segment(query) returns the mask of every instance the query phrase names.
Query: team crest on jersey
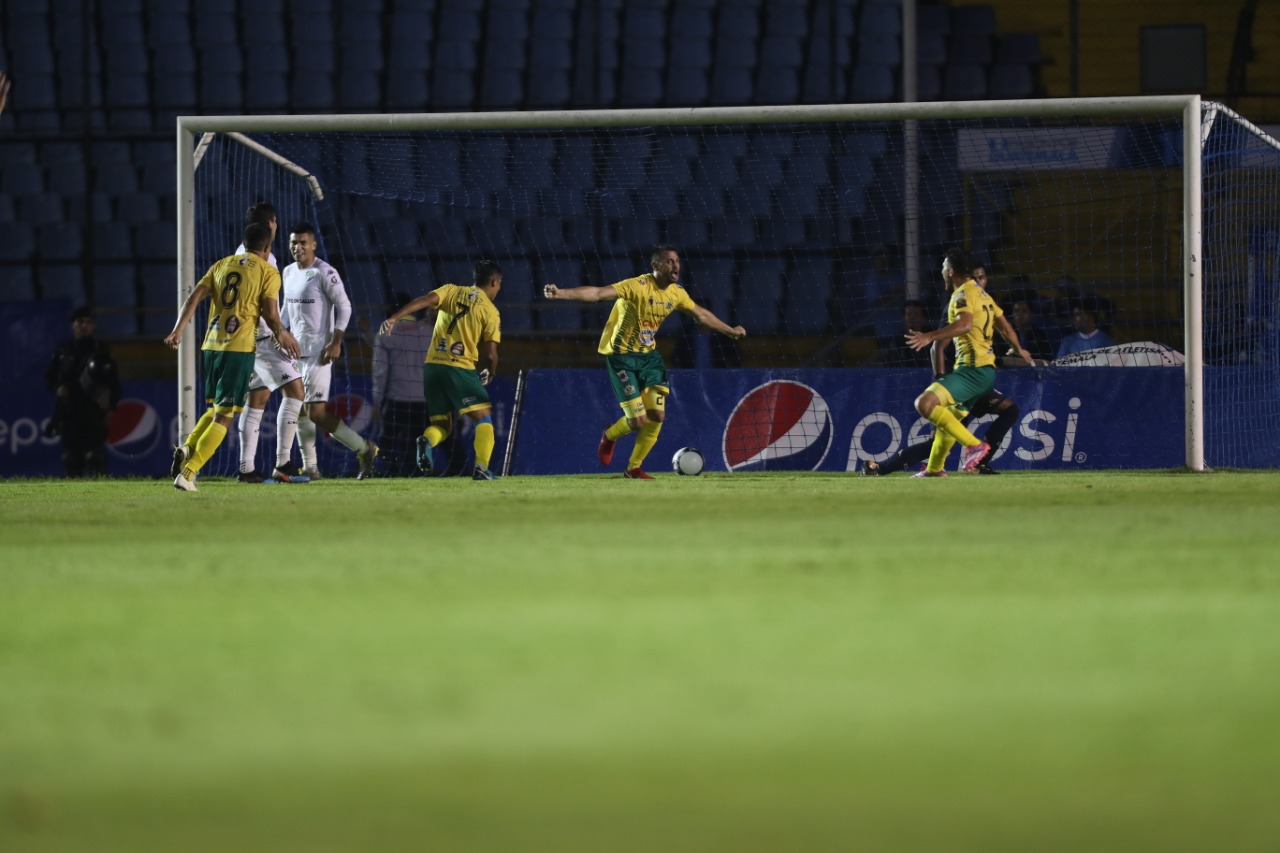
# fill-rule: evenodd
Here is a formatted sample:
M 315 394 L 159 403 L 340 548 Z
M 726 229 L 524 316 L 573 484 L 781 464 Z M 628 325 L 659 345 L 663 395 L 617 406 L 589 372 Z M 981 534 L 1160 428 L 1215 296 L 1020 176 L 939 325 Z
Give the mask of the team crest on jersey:
M 471 302 L 475 302 L 477 299 L 480 292 L 473 290 L 466 293 L 465 296 L 466 301 Z
M 460 341 L 454 343 L 449 349 L 454 356 L 462 356 L 465 352 L 465 345 Z
M 248 258 L 243 258 L 238 261 L 239 265 L 244 266 L 248 266 L 252 265 L 252 260 Z

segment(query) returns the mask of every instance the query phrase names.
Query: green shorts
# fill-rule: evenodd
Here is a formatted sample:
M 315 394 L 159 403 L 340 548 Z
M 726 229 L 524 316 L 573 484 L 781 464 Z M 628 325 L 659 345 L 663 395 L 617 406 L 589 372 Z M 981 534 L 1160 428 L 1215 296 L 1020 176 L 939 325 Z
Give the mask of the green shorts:
M 455 411 L 463 414 L 490 406 L 490 399 L 477 373 L 472 370 L 440 364 L 424 363 L 423 368 L 423 387 L 427 409 L 431 417 L 444 417 Z
M 205 397 L 207 402 L 218 408 L 232 407 L 236 412 L 242 409 L 254 372 L 255 356 L 253 352 L 237 352 L 214 350 L 202 350 L 202 363 L 205 380 Z
M 966 410 L 993 389 L 996 376 L 995 366 L 977 367 L 960 366 L 934 383 L 943 387 L 951 395 L 955 404 Z
M 607 355 L 604 359 L 610 382 L 618 401 L 624 403 L 640 397 L 644 389 L 658 386 L 669 393 L 669 385 L 667 375 L 661 354 L 655 350 L 651 352 Z

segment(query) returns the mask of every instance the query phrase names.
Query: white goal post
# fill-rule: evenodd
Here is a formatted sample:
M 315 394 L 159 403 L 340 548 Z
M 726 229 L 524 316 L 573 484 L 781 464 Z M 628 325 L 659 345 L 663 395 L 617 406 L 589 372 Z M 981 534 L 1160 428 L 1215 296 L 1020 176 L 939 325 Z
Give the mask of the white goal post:
M 1194 471 L 1206 471 L 1204 425 L 1205 397 L 1203 340 L 1202 249 L 1202 145 L 1215 112 L 1226 110 L 1215 104 L 1202 104 L 1199 95 L 1169 96 L 803 106 L 425 114 L 236 116 L 186 116 L 177 118 L 177 184 L 178 226 L 177 304 L 181 305 L 203 271 L 196 268 L 195 206 L 195 171 L 198 134 L 304 133 L 391 133 L 472 130 L 532 130 L 774 124 L 1001 119 L 1143 117 L 1181 123 L 1183 195 L 1181 257 L 1184 322 L 1185 466 Z M 178 356 L 179 428 L 183 436 L 193 428 L 198 414 L 196 380 L 197 333 L 185 334 Z M 906 163 L 904 194 L 920 180 L 917 164 Z M 912 234 L 903 234 L 902 242 L 913 246 Z M 295 166 L 301 176 L 306 169 Z

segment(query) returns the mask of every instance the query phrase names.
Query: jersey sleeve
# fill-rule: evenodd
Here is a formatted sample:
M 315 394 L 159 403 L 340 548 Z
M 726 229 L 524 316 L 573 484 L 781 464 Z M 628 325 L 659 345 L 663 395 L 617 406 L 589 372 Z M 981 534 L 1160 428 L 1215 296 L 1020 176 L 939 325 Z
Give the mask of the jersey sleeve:
M 334 330 L 345 331 L 349 324 L 352 312 L 352 306 L 338 271 L 330 265 L 326 264 L 323 276 L 323 289 L 334 309 Z
M 678 293 L 678 297 L 675 301 L 675 309 L 687 312 L 697 307 L 695 301 L 683 287 L 679 287 Z
M 453 314 L 455 310 L 454 302 L 451 298 L 454 294 L 456 289 L 454 285 L 449 284 L 445 284 L 432 291 L 437 297 L 439 301 L 435 310 Z
M 482 332 L 481 340 L 491 341 L 495 343 L 501 343 L 500 314 L 496 309 L 490 312 L 490 316 L 486 318 L 486 322 Z
M 631 278 L 616 283 L 612 285 L 617 293 L 620 300 L 628 300 L 634 297 L 638 286 L 636 278 Z
M 217 272 L 222 262 L 220 261 L 211 266 L 197 284 L 198 287 L 203 286 L 207 288 L 212 292 L 216 291 L 216 278 Z

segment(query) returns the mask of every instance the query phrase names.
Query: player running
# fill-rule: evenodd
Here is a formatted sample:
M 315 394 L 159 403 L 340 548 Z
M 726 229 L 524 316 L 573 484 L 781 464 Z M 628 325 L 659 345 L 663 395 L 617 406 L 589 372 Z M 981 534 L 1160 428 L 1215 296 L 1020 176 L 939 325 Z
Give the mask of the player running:
M 592 303 L 616 299 L 601 337 L 597 351 L 603 356 L 609 379 L 624 415 L 605 429 L 598 448 L 598 458 L 603 466 L 611 464 L 616 441 L 627 434 L 639 433 L 623 476 L 630 479 L 653 479 L 640 466 L 656 443 L 665 415 L 665 405 L 670 389 L 662 356 L 657 350 L 655 338 L 658 328 L 673 311 L 678 310 L 692 317 L 700 324 L 735 340 L 743 339 L 747 333 L 742 326 L 730 327 L 708 310 L 696 304 L 678 282 L 682 264 L 676 248 L 662 244 L 653 249 L 650 260 L 652 271 L 608 286 L 560 289 L 556 284 L 545 284 L 544 297 Z
M 417 459 L 420 470 L 429 475 L 434 471 L 433 451 L 452 431 L 454 410 L 474 423 L 475 465 L 472 480 L 494 480 L 498 477 L 488 469 L 495 443 L 490 400 L 484 387 L 496 372 L 498 361 L 498 345 L 501 340 L 500 315 L 494 301 L 502 285 L 503 276 L 500 266 L 492 260 L 480 260 L 473 269 L 473 284 L 469 287 L 447 284 L 407 303 L 383 322 L 379 333 L 388 335 L 399 319 L 424 309 L 438 310 L 431 344 L 423 368 L 423 385 L 430 425 L 417 440 Z M 483 352 L 488 368 L 477 375 L 477 362 Z

